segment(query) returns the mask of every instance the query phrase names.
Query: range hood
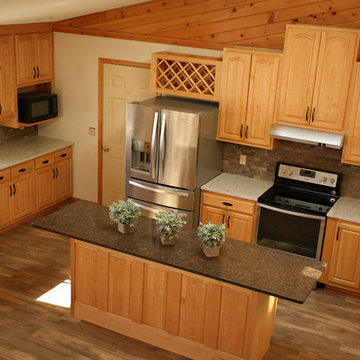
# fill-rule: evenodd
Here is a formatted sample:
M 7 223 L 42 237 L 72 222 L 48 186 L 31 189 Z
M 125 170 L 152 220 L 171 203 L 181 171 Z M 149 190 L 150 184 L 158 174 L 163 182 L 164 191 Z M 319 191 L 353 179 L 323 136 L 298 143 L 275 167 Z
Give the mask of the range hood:
M 270 132 L 270 137 L 282 140 L 286 140 L 290 141 L 297 142 L 314 145 L 323 146 L 336 149 L 340 149 L 343 145 L 343 134 L 339 134 L 322 131 L 303 128 L 300 128 L 289 126 L 274 124 Z

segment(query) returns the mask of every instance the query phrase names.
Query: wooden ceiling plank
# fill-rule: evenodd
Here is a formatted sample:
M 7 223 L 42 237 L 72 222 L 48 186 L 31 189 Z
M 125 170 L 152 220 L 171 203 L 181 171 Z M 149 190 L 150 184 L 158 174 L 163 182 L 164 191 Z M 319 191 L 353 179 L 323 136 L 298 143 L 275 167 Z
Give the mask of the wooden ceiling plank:
M 190 4 L 200 2 L 205 0 L 153 0 L 151 1 L 146 1 L 142 3 L 131 5 L 120 8 L 77 17 L 60 21 L 55 23 L 56 26 L 89 27 L 93 25 L 102 24 L 123 19 L 137 17 L 135 16 L 148 15 L 160 11 L 165 8 L 168 9 L 180 7 L 184 6 L 186 4 Z
M 256 47 L 274 49 L 283 50 L 285 36 L 284 32 L 280 34 L 272 35 L 269 36 L 250 39 L 247 39 L 241 40 L 237 43 L 232 44 L 226 44 L 227 47 L 236 47 L 240 46 L 249 47 Z
M 209 11 L 203 12 L 200 14 L 184 17 L 179 17 L 175 19 L 166 20 L 152 24 L 148 24 L 141 26 L 137 26 L 125 29 L 128 32 L 135 33 L 154 34 L 160 31 L 169 35 L 167 36 L 182 37 L 182 29 L 193 28 L 198 33 L 200 26 L 215 22 L 226 21 L 237 18 L 240 18 L 273 10 L 275 5 L 278 8 L 288 8 L 290 5 L 288 0 L 279 0 L 274 2 L 274 0 L 264 0 L 257 2 L 229 8 L 223 10 Z M 295 6 L 298 4 L 308 3 L 313 4 L 315 0 L 293 0 L 291 6 Z M 331 0 L 326 1 L 332 3 Z M 188 34 L 183 35 L 187 36 Z
M 160 11 L 151 13 L 151 17 L 147 14 L 141 15 L 130 18 L 119 19 L 115 21 L 104 24 L 96 24 L 88 27 L 93 29 L 100 28 L 103 30 L 116 31 L 127 31 L 126 29 L 139 25 L 152 24 L 165 19 L 176 19 L 180 17 L 186 17 L 191 15 L 204 13 L 205 8 L 205 12 L 214 11 L 220 9 L 229 8 L 243 4 L 255 2 L 264 0 L 203 0 L 199 2 L 188 3 L 184 0 L 185 4 L 180 8 L 165 8 Z
M 216 23 L 197 25 L 191 25 L 187 26 L 182 29 L 177 29 L 173 31 L 167 31 L 167 36 L 179 38 L 191 36 L 195 33 L 197 36 L 215 33 L 219 31 L 229 31 L 234 28 L 239 28 L 239 24 L 245 28 L 251 26 L 252 21 L 257 20 L 251 16 L 262 15 L 263 20 L 266 16 L 266 20 L 257 24 L 253 22 L 253 25 L 257 25 L 274 22 L 274 18 L 278 9 L 284 9 L 285 12 L 289 7 L 289 0 L 271 0 L 269 1 L 265 1 L 261 3 L 261 8 L 257 8 L 255 14 L 251 7 L 247 9 L 243 7 L 241 10 L 237 11 L 238 17 L 233 19 L 225 19 Z M 292 7 L 300 4 L 304 4 L 304 1 L 298 0 L 292 2 Z M 307 0 L 308 4 L 314 5 L 314 0 Z M 325 0 L 326 4 L 331 3 L 331 0 Z M 322 7 L 326 9 L 326 6 Z

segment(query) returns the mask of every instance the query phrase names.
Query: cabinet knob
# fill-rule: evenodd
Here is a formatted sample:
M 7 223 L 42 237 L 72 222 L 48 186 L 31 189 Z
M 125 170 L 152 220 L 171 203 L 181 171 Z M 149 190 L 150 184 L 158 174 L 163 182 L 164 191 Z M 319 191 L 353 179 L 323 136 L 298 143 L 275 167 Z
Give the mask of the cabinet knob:
M 103 148 L 103 150 L 104 152 L 108 152 L 110 149 L 108 145 L 105 145 Z

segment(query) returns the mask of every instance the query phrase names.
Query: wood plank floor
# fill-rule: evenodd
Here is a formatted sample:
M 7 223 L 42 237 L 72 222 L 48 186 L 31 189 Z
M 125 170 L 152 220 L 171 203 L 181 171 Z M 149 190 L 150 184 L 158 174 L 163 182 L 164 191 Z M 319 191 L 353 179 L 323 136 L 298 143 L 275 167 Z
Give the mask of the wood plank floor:
M 185 358 L 84 322 L 71 317 L 68 309 L 35 301 L 38 297 L 70 277 L 69 239 L 40 230 L 26 224 L 0 236 L 0 359 L 9 360 L 48 359 L 52 360 L 65 359 L 143 360 L 147 359 L 172 360 L 185 360 Z M 279 301 L 275 330 L 270 348 L 263 360 L 360 360 L 360 300 L 335 294 L 320 289 L 311 293 L 305 304 L 299 305 L 284 301 Z

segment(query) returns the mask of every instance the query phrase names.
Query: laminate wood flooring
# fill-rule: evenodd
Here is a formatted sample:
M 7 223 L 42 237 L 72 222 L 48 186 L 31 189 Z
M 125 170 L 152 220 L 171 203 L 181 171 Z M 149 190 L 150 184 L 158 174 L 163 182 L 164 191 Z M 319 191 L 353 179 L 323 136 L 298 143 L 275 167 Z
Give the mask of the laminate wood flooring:
M 0 360 L 15 360 L 41 359 L 58 360 L 70 359 L 119 360 L 186 360 L 183 357 L 73 318 L 69 309 L 36 301 L 38 297 L 70 277 L 69 239 L 65 237 L 34 228 L 30 224 L 26 224 L 0 236 Z M 284 301 L 279 301 L 275 330 L 270 347 L 263 360 L 360 360 L 360 300 L 331 293 L 320 289 L 313 292 L 304 304 L 300 305 Z

